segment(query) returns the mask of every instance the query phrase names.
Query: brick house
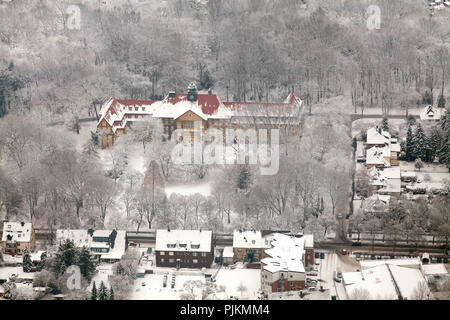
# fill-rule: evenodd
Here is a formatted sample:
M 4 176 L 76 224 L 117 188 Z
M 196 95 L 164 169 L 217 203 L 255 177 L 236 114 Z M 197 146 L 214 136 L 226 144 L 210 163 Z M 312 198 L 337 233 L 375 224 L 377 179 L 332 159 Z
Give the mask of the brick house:
M 26 248 L 30 252 L 34 251 L 35 245 L 35 232 L 32 223 L 18 222 L 4 222 L 3 229 L 2 239 L 1 244 L 3 254 L 12 254 L 10 255 L 22 254 Z
M 266 257 L 261 260 L 261 289 L 266 297 L 270 294 L 275 292 L 296 291 L 303 290 L 306 285 L 306 272 L 305 267 L 314 264 L 314 259 L 313 236 L 309 235 L 298 237 L 290 235 L 275 233 L 272 240 L 270 249 L 265 250 Z
M 214 254 L 212 236 L 212 231 L 198 230 L 175 230 L 165 229 L 156 231 L 156 243 L 155 248 L 156 266 L 161 267 L 192 268 L 209 268 L 213 262 Z
M 273 231 L 249 230 L 244 230 L 240 229 L 233 232 L 233 253 L 234 251 L 233 261 L 248 262 L 258 262 L 265 257 L 264 250 L 271 248 L 271 241 L 273 237 Z

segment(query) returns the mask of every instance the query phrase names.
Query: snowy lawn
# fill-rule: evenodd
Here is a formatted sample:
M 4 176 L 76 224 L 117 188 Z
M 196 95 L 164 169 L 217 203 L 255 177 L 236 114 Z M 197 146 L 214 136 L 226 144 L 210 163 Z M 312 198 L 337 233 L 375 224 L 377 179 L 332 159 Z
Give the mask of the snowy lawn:
M 181 294 L 186 293 L 183 289 L 184 284 L 188 281 L 201 281 L 204 285 L 205 281 L 205 277 L 199 270 L 197 275 L 176 275 L 175 280 L 175 287 L 171 289 L 172 272 L 168 272 L 167 282 L 167 286 L 163 288 L 164 277 L 164 273 L 152 274 L 148 274 L 143 278 L 138 278 L 136 279 L 130 299 L 133 300 L 179 300 Z M 194 290 L 194 294 L 196 294 L 197 299 L 201 298 L 201 290 Z M 145 286 L 142 285 L 144 282 Z
M 448 170 L 445 165 L 437 164 L 424 163 L 424 167 L 419 171 L 414 167 L 414 162 L 399 161 L 400 167 L 402 172 L 415 172 L 420 182 L 415 184 L 417 187 L 423 186 L 429 188 L 441 188 L 444 186 L 445 180 L 450 180 L 450 174 Z
M 260 269 L 221 269 L 217 275 L 215 284 L 219 287 L 221 286 L 225 286 L 225 291 L 229 297 L 237 297 L 240 299 L 257 299 L 259 295 L 258 292 L 261 288 L 261 273 Z M 247 289 L 241 293 L 239 289 L 241 284 Z

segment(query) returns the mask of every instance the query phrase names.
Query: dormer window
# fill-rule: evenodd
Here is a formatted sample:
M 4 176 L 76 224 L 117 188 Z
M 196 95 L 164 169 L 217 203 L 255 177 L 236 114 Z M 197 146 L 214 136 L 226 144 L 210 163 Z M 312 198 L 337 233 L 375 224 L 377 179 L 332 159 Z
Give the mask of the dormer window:
M 142 111 L 145 111 L 145 107 L 142 107 Z
M 137 107 L 135 107 L 135 111 L 138 111 L 139 108 Z
M 200 248 L 200 244 L 191 244 L 191 248 L 194 249 L 199 249 Z
M 176 244 L 167 244 L 167 247 L 170 248 L 175 248 L 176 246 Z
M 132 107 L 129 107 L 129 111 L 132 111 Z

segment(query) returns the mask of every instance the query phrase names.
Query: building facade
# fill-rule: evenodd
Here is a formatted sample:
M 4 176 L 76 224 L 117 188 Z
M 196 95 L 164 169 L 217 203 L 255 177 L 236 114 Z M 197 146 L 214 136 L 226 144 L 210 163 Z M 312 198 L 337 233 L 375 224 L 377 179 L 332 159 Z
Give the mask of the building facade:
M 156 230 L 156 243 L 155 248 L 156 266 L 161 267 L 192 268 L 209 268 L 214 260 L 214 255 L 212 235 L 212 231 L 196 230 Z
M 22 254 L 26 248 L 29 252 L 33 252 L 35 245 L 35 232 L 32 224 L 23 222 L 5 222 L 3 226 L 3 230 L 1 246 L 2 248 L 2 253 L 14 255 L 18 254 Z
M 100 148 L 105 148 L 113 145 L 117 138 L 131 130 L 134 124 L 151 121 L 151 119 L 156 119 L 161 122 L 164 133 L 170 140 L 175 129 L 184 129 L 188 134 L 183 139 L 192 139 L 197 133 L 203 140 L 205 130 L 213 128 L 223 131 L 227 129 L 277 129 L 286 134 L 298 134 L 303 103 L 292 91 L 283 103 L 223 102 L 218 96 L 210 91 L 206 94 L 198 93 L 194 84 L 190 84 L 187 93 L 180 93 L 170 92 L 162 101 L 142 100 L 121 100 L 111 97 L 103 106 L 99 114 L 99 120 L 97 125 L 98 143 Z
M 233 232 L 233 261 L 246 262 L 258 262 L 266 256 L 264 252 L 267 248 L 268 250 L 271 246 L 271 242 L 273 234 L 271 231 L 249 230 L 244 230 L 240 229 Z

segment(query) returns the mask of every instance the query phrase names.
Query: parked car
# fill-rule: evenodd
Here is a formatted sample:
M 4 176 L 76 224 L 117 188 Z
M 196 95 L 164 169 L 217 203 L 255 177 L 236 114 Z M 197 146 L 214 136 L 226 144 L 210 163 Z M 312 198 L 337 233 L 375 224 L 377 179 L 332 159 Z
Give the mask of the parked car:
M 339 283 L 341 282 L 341 277 L 340 279 L 337 275 L 337 272 L 334 272 L 334 278 L 333 276 L 334 280 L 335 281 Z
M 363 244 L 360 242 L 352 242 L 352 246 L 360 246 Z
M 133 242 L 129 242 L 129 246 L 132 247 L 137 247 L 137 243 Z
M 348 253 L 349 252 L 345 249 L 342 249 L 341 252 L 342 255 L 347 255 Z

